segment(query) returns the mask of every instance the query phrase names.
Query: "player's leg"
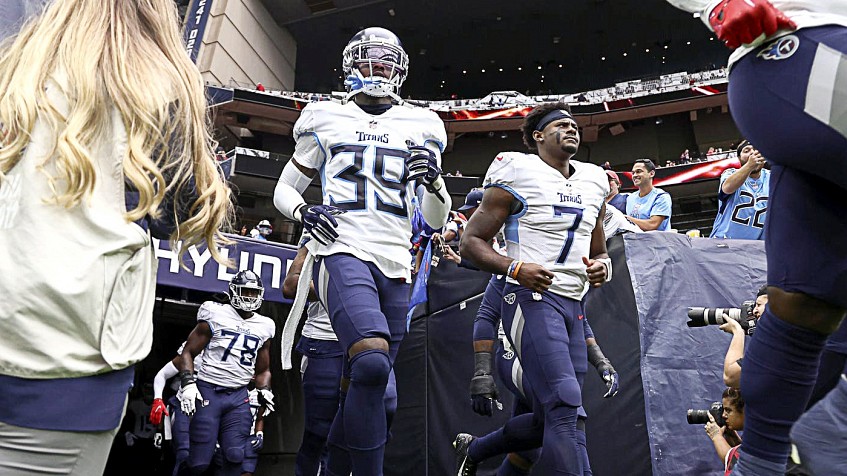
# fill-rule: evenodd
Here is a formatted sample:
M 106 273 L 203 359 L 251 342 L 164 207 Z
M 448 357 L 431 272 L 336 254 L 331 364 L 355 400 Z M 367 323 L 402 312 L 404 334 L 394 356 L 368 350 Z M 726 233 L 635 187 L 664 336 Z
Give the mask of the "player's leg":
M 236 390 L 221 392 L 224 402 L 223 411 L 220 421 L 219 439 L 223 462 L 221 470 L 215 474 L 223 476 L 236 476 L 241 474 L 242 466 L 246 453 L 246 448 L 249 444 L 250 429 L 252 425 L 252 414 L 250 410 L 247 387 Z
M 529 474 L 534 463 L 540 455 L 541 450 L 537 449 L 524 452 L 513 453 L 509 453 L 497 471 L 496 476 L 524 476 Z
M 389 357 L 392 368 L 390 372 L 384 398 L 384 405 L 386 416 L 386 423 L 387 433 L 386 438 L 390 438 L 390 429 L 397 407 L 397 389 L 393 366 L 401 343 L 406 333 L 406 318 L 409 308 L 409 301 L 410 285 L 402 280 L 386 278 L 374 265 L 369 265 L 379 292 L 380 309 L 385 317 L 390 334 L 389 347 Z
M 746 351 L 741 385 L 745 400 L 745 430 L 740 459 L 733 475 L 782 474 L 789 451 L 789 429 L 805 408 L 816 379 L 818 359 L 827 335 L 837 328 L 847 306 L 847 253 L 833 239 L 847 231 L 840 204 L 847 189 L 847 130 L 842 119 L 845 102 L 839 82 L 845 79 L 838 72 L 847 50 L 847 29 L 838 27 L 821 27 L 797 31 L 792 44 L 785 44 L 786 52 L 797 46 L 790 56 L 785 55 L 778 61 L 751 54 L 734 66 L 730 78 L 730 102 L 733 115 L 741 131 L 773 164 L 766 230 L 766 246 L 768 257 L 769 304 Z
M 587 441 L 585 429 L 586 423 L 586 418 L 581 414 L 585 411 L 581 411 L 578 416 L 577 425 L 577 437 L 583 464 L 583 476 L 592 476 L 593 474 L 592 470 L 591 470 L 589 458 L 587 450 Z
M 181 475 L 192 474 L 199 475 L 208 469 L 212 461 L 219 433 L 224 402 L 220 395 L 215 390 L 215 386 L 203 381 L 198 381 L 197 386 L 204 399 L 203 403 L 197 402 L 195 414 L 190 418 L 189 429 L 189 451 L 187 463 L 187 471 L 180 471 Z
M 304 354 L 302 370 L 302 384 L 304 395 L 304 428 L 303 441 L 296 457 L 295 476 L 312 476 L 317 474 L 322 462 L 331 425 L 339 407 L 339 388 L 342 371 L 343 351 L 337 341 L 325 341 L 303 337 L 298 344 L 298 350 Z
M 820 358 L 819 369 L 814 388 L 808 404 L 807 409 L 819 401 L 833 389 L 836 387 L 842 374 L 847 370 L 847 355 L 841 353 L 824 350 Z
M 349 362 L 349 386 L 342 411 L 346 445 L 349 451 L 354 473 L 366 475 L 381 475 L 383 455 L 387 432 L 387 423 L 384 398 L 391 368 L 391 360 L 389 354 L 389 341 L 393 338 L 386 317 L 381 310 L 380 298 L 372 266 L 350 255 L 337 254 L 320 259 L 315 269 L 315 280 L 317 291 L 329 314 L 333 328 L 348 356 Z
M 520 359 L 524 374 L 535 395 L 534 409 L 544 417 L 543 450 L 540 462 L 555 474 L 572 475 L 582 475 L 583 467 L 578 443 L 576 427 L 578 408 L 581 404 L 581 380 L 587 365 L 587 354 L 583 331 L 580 302 L 545 293 L 541 300 L 535 300 L 530 290 L 517 286 L 507 285 L 504 291 L 505 295 L 514 294 L 515 300 L 504 300 L 502 315 L 504 328 Z
M 42 430 L 19 427 L 0 422 L 0 474 L 11 476 L 41 474 L 55 474 L 84 476 L 103 473 L 112 443 L 118 429 L 99 432 L 78 432 Z
M 176 476 L 180 471 L 182 466 L 187 463 L 189 452 L 189 418 L 181 411 L 179 402 L 175 396 L 169 400 L 169 405 L 171 409 L 171 416 L 172 426 L 171 430 L 172 436 L 172 448 L 175 459 L 173 475 Z
M 847 446 L 847 391 L 847 374 L 842 374 L 836 387 L 801 417 L 793 427 L 791 431 L 791 437 L 797 447 L 800 459 L 811 472 L 816 475 L 826 475 L 847 474 L 847 460 L 845 450 Z

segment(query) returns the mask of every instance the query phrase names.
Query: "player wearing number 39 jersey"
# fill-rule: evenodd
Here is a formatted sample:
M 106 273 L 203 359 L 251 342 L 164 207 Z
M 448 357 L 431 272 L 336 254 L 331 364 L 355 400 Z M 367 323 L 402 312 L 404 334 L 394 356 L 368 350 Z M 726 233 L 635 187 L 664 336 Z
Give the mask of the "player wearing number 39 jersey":
M 274 204 L 281 213 L 300 222 L 313 239 L 307 245 L 311 255 L 304 261 L 303 276 L 312 265 L 315 291 L 327 312 L 349 364 L 343 368 L 341 403 L 329 434 L 329 474 L 347 474 L 351 471 L 358 476 L 382 476 L 383 452 L 390 416 L 384 402 L 393 362 L 406 329 L 405 317 L 408 310 L 411 267 L 407 249 L 411 235 L 412 195 L 419 185 L 425 190 L 420 200 L 421 212 L 428 225 L 438 229 L 446 223 L 451 204 L 440 171 L 440 157 L 446 143 L 446 132 L 440 119 L 431 111 L 394 104 L 407 73 L 409 59 L 397 36 L 385 29 L 373 27 L 357 32 L 344 50 L 342 64 L 348 89 L 347 103 L 320 102 L 307 105 L 294 127 L 296 146 L 292 159 L 284 168 L 274 193 Z M 319 172 L 324 197 L 321 205 L 306 205 L 301 194 Z M 301 282 L 295 304 L 300 303 L 306 291 Z
M 556 474 L 584 474 L 576 427 L 582 384 L 588 363 L 584 329 L 584 313 L 580 302 L 587 285 L 600 286 L 611 277 L 611 262 L 606 253 L 603 221 L 609 186 L 605 172 L 595 165 L 573 161 L 580 142 L 577 125 L 567 105 L 560 103 L 539 106 L 526 117 L 522 128 L 526 145 L 539 154 L 502 153 L 496 157 L 489 169 L 484 182 L 486 188 L 479 208 L 468 223 L 461 245 L 462 253 L 483 270 L 508 276 L 501 303 L 503 327 L 524 369 L 524 375 L 533 390 L 533 406 L 544 418 L 542 462 Z M 475 462 L 468 452 L 469 445 L 457 444 L 460 458 L 459 476 L 475 475 Z M 501 227 L 505 227 L 508 257 L 500 256 L 488 243 Z
M 214 454 L 216 441 L 220 444 L 224 459 L 222 474 L 240 474 L 253 421 L 249 401 L 247 385 L 254 376 L 260 403 L 265 410 L 273 410 L 273 398 L 270 388 L 270 344 L 275 332 L 274 320 L 253 312 L 261 306 L 264 289 L 260 277 L 250 270 L 237 272 L 230 284 L 230 303 L 204 302 L 198 312 L 198 324 L 191 333 L 180 357 L 179 365 L 182 390 L 180 398 L 182 411 L 191 418 L 189 429 L 189 458 L 179 474 L 200 474 L 208 468 Z M 193 360 L 202 351 L 201 366 L 195 378 Z

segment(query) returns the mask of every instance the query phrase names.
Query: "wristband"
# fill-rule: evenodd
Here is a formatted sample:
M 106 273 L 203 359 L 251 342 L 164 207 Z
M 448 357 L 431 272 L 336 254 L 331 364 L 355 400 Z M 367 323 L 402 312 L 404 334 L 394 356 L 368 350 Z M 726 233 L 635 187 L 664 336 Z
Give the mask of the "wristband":
M 188 385 L 196 383 L 196 378 L 192 372 L 187 370 L 182 370 L 179 374 L 180 381 L 183 388 Z
M 522 261 L 512 261 L 509 266 L 506 273 L 509 278 L 516 280 L 520 269 L 523 263 Z
M 474 376 L 488 375 L 492 375 L 493 361 L 494 357 L 493 353 L 484 351 L 474 352 Z

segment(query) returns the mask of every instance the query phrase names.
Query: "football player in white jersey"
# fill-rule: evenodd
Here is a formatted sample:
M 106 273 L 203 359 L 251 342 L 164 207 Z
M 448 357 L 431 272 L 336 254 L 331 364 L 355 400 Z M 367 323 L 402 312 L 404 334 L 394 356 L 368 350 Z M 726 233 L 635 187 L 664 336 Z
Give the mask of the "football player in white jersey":
M 441 177 L 440 156 L 447 139 L 443 124 L 433 111 L 392 104 L 408 72 L 408 57 L 395 34 L 382 28 L 366 28 L 355 35 L 343 52 L 343 68 L 347 78 L 348 100 L 344 105 L 328 101 L 306 105 L 294 127 L 295 153 L 282 172 L 274 193 L 274 204 L 285 216 L 302 222 L 313 238 L 308 247 L 319 258 L 314 266 L 315 286 L 319 298 L 329 313 L 333 328 L 350 363 L 345 366 L 344 378 L 349 381 L 349 390 L 330 431 L 330 443 L 348 446 L 355 476 L 381 475 L 387 423 L 383 400 L 393 362 L 405 331 L 405 317 L 408 310 L 411 270 L 408 249 L 411 232 L 411 198 L 417 182 L 425 186 L 420 208 L 427 223 L 437 229 L 445 224 L 452 204 Z M 300 195 L 320 170 L 323 205 L 306 205 Z
M 847 61 L 847 0 L 669 0 L 673 5 L 698 15 L 731 50 L 728 97 L 730 109 L 740 131 L 772 164 L 769 183 L 768 208 L 764 231 L 768 263 L 768 303 L 745 355 L 740 387 L 745 401 L 745 431 L 738 464 L 733 470 L 734 475 L 783 475 L 790 448 L 789 431 L 804 462 L 814 474 L 847 474 L 847 375 L 791 429 L 804 410 L 814 388 L 820 356 L 829 335 L 839 328 L 847 309 L 847 247 L 833 242 L 833 237 L 847 236 L 847 221 L 842 210 L 847 187 L 847 125 L 845 121 L 847 78 L 842 72 Z
M 181 403 L 182 411 L 191 418 L 189 429 L 189 456 L 182 472 L 200 474 L 208 468 L 214 455 L 215 443 L 219 442 L 224 459 L 222 474 L 240 474 L 252 424 L 247 385 L 254 378 L 260 401 L 265 410 L 273 410 L 273 395 L 271 391 L 270 344 L 275 332 L 275 322 L 269 318 L 254 312 L 261 306 L 264 290 L 260 277 L 251 270 L 237 272 L 230 282 L 230 303 L 224 304 L 208 301 L 202 304 L 198 312 L 198 324 L 190 334 L 179 363 L 182 388 Z M 193 360 L 202 351 L 202 366 L 195 377 Z
M 580 141 L 577 125 L 565 103 L 541 105 L 526 116 L 522 128 L 526 145 L 539 154 L 500 153 L 492 163 L 484 180 L 485 190 L 482 202 L 467 226 L 461 245 L 461 253 L 483 270 L 507 276 L 501 313 L 507 336 L 522 363 L 524 374 L 534 391 L 534 406 L 544 419 L 543 456 L 544 465 L 560 474 L 582 475 L 583 469 L 576 429 L 577 413 L 581 403 L 581 388 L 588 361 L 584 330 L 584 313 L 580 302 L 587 282 L 596 288 L 611 278 L 611 262 L 606 253 L 603 220 L 609 187 L 606 175 L 599 166 L 570 160 L 577 152 Z M 489 241 L 504 224 L 508 257 L 502 256 L 490 247 Z
M 189 421 L 187 416 L 179 410 L 182 389 L 179 381 L 175 380 L 177 394 L 168 401 L 167 408 L 162 398 L 164 389 L 167 381 L 178 375 L 179 371 L 177 367 L 181 359 L 181 355 L 187 342 L 183 342 L 177 350 L 177 356 L 160 369 L 153 380 L 154 399 L 151 409 L 149 418 L 152 424 L 158 427 L 162 423 L 163 417 L 170 417 L 171 423 L 171 446 L 175 456 L 174 473 L 176 475 L 183 462 L 187 461 L 189 446 Z M 203 351 L 194 358 L 194 367 L 195 373 L 201 368 Z M 154 444 L 158 443 L 159 448 L 161 444 L 161 434 L 157 433 L 154 439 Z

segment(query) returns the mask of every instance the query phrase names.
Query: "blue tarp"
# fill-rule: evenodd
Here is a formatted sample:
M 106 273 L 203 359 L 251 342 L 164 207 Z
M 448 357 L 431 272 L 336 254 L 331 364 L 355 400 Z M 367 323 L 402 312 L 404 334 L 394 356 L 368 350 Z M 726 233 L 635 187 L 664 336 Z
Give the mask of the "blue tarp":
M 706 409 L 711 401 L 719 401 L 724 387 L 722 377 L 723 362 L 731 337 L 716 327 L 687 328 L 687 307 L 692 306 L 721 307 L 739 307 L 743 301 L 755 298 L 757 290 L 766 280 L 766 264 L 764 243 L 760 241 L 702 239 L 664 232 L 658 233 L 632 234 L 625 236 L 626 258 L 637 308 L 641 343 L 641 366 L 646 418 L 654 475 L 692 475 L 717 474 L 723 467 L 701 425 L 688 425 L 686 419 L 686 409 Z

